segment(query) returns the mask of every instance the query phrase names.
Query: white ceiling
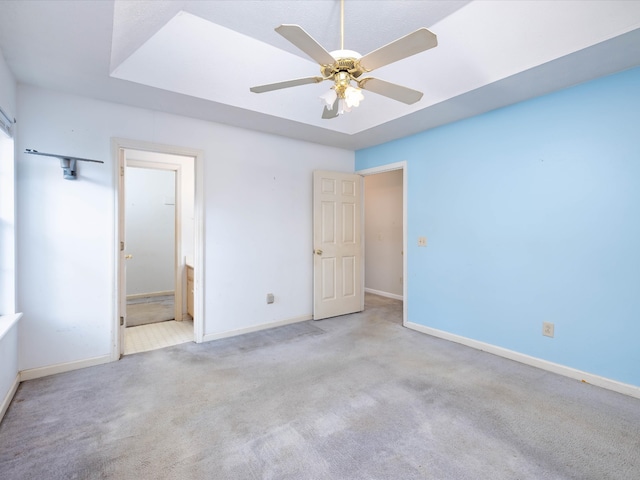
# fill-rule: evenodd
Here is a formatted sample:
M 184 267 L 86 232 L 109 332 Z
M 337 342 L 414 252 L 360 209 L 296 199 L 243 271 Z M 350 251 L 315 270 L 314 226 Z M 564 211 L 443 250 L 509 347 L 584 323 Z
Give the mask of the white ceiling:
M 260 94 L 248 92 L 251 86 L 320 74 L 317 65 L 272 29 L 283 23 L 299 24 L 329 51 L 340 48 L 340 0 L 165 1 L 149 0 L 115 0 L 25 1 L 0 0 L 0 48 L 19 82 L 115 102 L 200 118 L 325 144 L 354 149 L 371 146 L 635 66 L 640 65 L 640 1 L 512 0 L 487 1 L 423 0 L 417 1 L 345 0 L 345 48 L 366 53 L 424 26 L 438 35 L 438 47 L 374 71 L 369 75 L 425 92 L 421 101 L 410 106 L 365 91 L 365 100 L 350 113 L 331 120 L 322 120 L 319 96 L 331 86 L 326 82 Z

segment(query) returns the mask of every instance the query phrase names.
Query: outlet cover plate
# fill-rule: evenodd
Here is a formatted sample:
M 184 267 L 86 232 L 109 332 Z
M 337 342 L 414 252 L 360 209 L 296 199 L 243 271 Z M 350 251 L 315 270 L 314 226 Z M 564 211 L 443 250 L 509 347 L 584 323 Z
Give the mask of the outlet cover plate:
M 554 324 L 550 322 L 543 322 L 542 334 L 545 336 L 554 338 Z

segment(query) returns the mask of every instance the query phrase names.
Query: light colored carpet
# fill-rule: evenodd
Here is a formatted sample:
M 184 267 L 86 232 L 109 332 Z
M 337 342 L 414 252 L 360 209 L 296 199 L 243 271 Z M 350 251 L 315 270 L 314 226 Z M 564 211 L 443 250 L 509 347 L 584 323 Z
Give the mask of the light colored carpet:
M 292 325 L 198 345 L 191 343 L 125 357 L 117 362 L 22 383 L 0 427 L 0 479 L 243 479 L 450 479 L 459 480 L 568 479 L 640 479 L 640 401 L 403 328 L 387 318 L 391 310 L 401 311 L 398 304 L 372 307 L 363 313 Z
M 175 319 L 174 302 L 174 295 L 147 297 L 127 301 L 127 327 L 137 326 L 166 321 Z

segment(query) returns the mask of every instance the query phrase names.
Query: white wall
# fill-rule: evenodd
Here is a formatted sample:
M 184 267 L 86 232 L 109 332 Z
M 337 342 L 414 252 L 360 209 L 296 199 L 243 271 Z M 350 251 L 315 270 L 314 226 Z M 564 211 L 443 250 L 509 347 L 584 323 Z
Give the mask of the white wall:
M 169 170 L 158 170 L 145 168 L 127 167 L 125 177 L 126 189 L 125 209 L 126 253 L 133 256 L 126 262 L 126 296 L 133 295 L 173 291 L 175 282 L 174 266 L 175 260 L 175 199 L 176 187 L 175 182 L 176 172 Z
M 403 248 L 403 170 L 395 170 L 378 174 L 365 176 L 365 289 L 393 295 L 402 296 L 403 292 L 402 278 L 403 272 L 402 252 Z
M 218 334 L 272 322 L 309 316 L 312 311 L 312 259 L 311 182 L 313 169 L 354 171 L 353 152 L 162 113 L 68 95 L 22 85 L 17 93 L 21 125 L 17 151 L 27 148 L 105 160 L 107 164 L 80 164 L 77 181 L 62 180 L 62 172 L 55 159 L 18 157 L 19 306 L 25 313 L 20 341 L 20 369 L 31 369 L 111 355 L 111 330 L 115 325 L 114 257 L 115 183 L 111 137 L 119 137 L 204 150 L 205 219 L 204 334 Z M 276 295 L 276 303 L 267 306 L 265 297 L 270 291 Z

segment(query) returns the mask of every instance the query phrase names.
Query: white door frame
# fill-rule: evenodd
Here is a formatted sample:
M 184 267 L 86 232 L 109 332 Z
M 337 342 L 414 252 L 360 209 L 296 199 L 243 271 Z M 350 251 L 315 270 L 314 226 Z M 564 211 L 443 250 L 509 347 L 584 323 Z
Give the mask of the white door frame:
M 407 165 L 407 161 L 402 161 L 356 171 L 355 173 L 364 176 L 372 175 L 397 170 L 403 170 L 403 193 L 402 191 L 403 198 L 402 202 L 403 216 L 403 242 L 402 240 L 403 248 L 403 315 L 403 326 L 406 326 L 408 321 L 407 316 L 408 291 L 407 260 L 408 255 L 407 248 L 407 182 L 408 178 Z M 365 248 L 364 221 L 366 215 L 362 214 L 362 241 Z M 364 283 L 364 274 L 365 262 L 362 262 L 363 270 L 362 274 Z M 365 190 L 363 187 L 363 200 L 362 204 L 364 209 L 364 200 Z M 364 287 L 363 289 L 363 297 L 364 295 Z
M 124 150 L 136 150 L 190 157 L 194 159 L 195 190 L 194 209 L 194 238 L 195 242 L 194 257 L 194 339 L 195 343 L 202 343 L 204 335 L 204 298 L 203 294 L 204 276 L 204 195 L 203 168 L 204 154 L 202 150 L 120 138 L 112 138 L 112 156 L 114 168 L 115 209 L 114 236 L 114 269 L 113 286 L 114 311 L 112 329 L 112 345 L 111 356 L 113 361 L 119 359 L 124 348 L 120 325 L 120 317 L 124 314 L 120 301 L 124 285 L 121 279 L 124 259 L 121 253 L 120 244 L 124 230 L 123 219 L 120 212 L 123 205 L 124 186 L 121 180 L 121 173 L 125 167 Z

